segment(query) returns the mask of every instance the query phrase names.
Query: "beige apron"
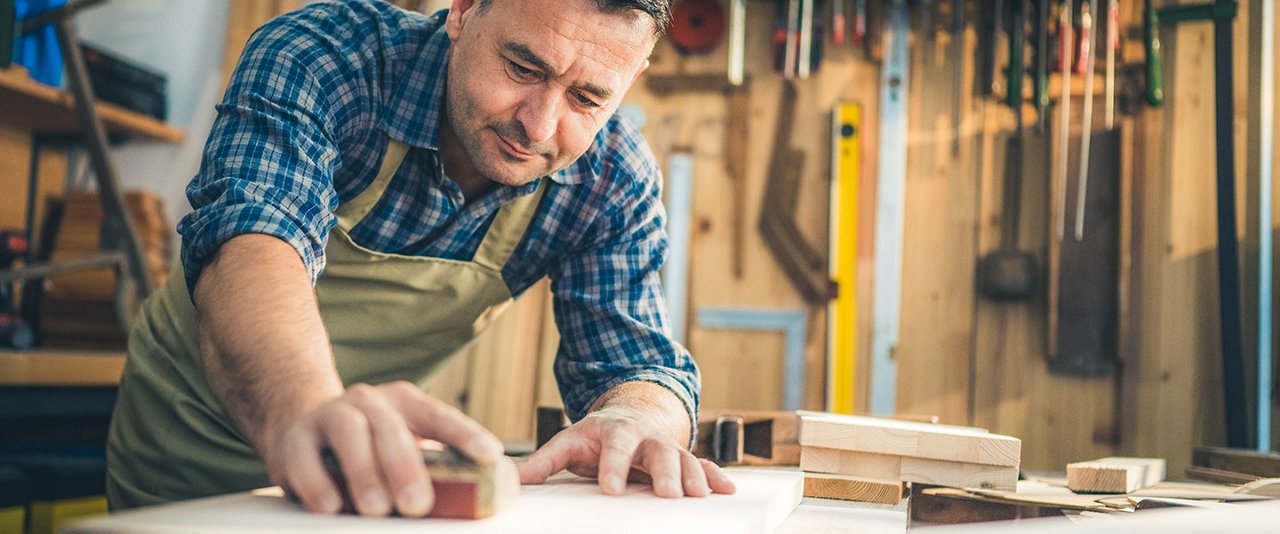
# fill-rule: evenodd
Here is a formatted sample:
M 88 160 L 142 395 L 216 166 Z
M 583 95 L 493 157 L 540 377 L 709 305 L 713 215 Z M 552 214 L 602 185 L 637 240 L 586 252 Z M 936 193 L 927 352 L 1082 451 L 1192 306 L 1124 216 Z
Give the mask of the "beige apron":
M 500 271 L 523 236 L 549 180 L 543 179 L 536 192 L 511 200 L 500 209 L 471 262 L 380 253 L 366 249 L 353 242 L 348 232 L 376 205 L 409 148 L 393 139 L 389 145 L 377 178 L 359 196 L 341 205 L 326 250 L 327 267 L 316 286 L 318 305 L 332 344 L 337 369 L 344 384 L 408 380 L 421 384 L 440 365 L 476 336 L 512 299 Z M 270 485 L 263 465 L 212 394 L 203 374 L 198 347 L 196 317 L 180 266 L 162 289 L 148 300 L 130 334 L 128 356 L 108 440 L 108 498 L 113 510 L 243 490 Z

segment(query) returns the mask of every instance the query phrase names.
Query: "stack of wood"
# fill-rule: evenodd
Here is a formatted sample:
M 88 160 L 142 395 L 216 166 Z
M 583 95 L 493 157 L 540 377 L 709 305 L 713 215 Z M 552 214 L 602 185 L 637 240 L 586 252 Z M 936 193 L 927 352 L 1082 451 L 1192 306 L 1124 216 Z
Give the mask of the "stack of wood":
M 124 350 L 127 333 L 122 328 L 116 305 L 116 274 L 115 269 L 105 268 L 51 277 L 46 280 L 43 297 L 40 302 L 40 326 L 45 345 L 51 347 L 98 350 Z M 94 255 L 101 251 L 100 237 L 104 211 L 96 192 L 72 192 L 65 196 L 49 260 L 55 262 Z M 169 225 L 164 214 L 162 199 L 153 194 L 140 191 L 125 192 L 125 202 L 137 232 L 144 259 L 155 282 L 161 285 L 168 276 L 172 242 Z
M 912 483 L 961 488 L 977 488 L 1012 491 L 1016 489 L 1022 441 L 1012 437 L 992 434 L 982 429 L 867 417 L 801 412 L 801 467 L 805 474 L 804 496 L 898 505 L 902 498 L 905 484 Z

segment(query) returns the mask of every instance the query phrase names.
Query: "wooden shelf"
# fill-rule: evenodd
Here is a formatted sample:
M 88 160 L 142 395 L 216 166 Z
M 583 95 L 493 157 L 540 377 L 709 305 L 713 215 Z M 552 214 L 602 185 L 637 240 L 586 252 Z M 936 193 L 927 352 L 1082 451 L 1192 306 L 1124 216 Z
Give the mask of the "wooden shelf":
M 97 387 L 118 385 L 125 361 L 125 353 L 58 350 L 53 349 L 24 352 L 0 351 L 0 387 Z
M 74 98 L 68 93 L 35 81 L 21 68 L 0 69 L 0 117 L 0 121 L 17 125 L 36 132 L 75 132 L 80 130 L 74 107 Z M 104 124 L 110 133 L 121 134 L 134 138 L 179 143 L 186 137 L 182 130 L 150 117 L 110 104 L 99 102 L 97 108 Z

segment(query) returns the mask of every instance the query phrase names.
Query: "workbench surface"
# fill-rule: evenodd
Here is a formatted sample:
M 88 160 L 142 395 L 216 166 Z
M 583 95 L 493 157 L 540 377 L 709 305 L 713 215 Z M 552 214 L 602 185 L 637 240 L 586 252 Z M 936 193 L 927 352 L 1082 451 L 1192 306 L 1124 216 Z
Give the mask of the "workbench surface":
M 518 532 L 595 533 L 649 532 L 706 534 L 712 532 L 904 532 L 906 519 L 905 512 L 888 507 L 866 508 L 808 499 L 801 505 L 802 474 L 798 471 L 743 469 L 728 469 L 739 490 L 736 494 L 674 500 L 654 497 L 645 486 L 633 485 L 623 497 L 600 495 L 594 481 L 563 473 L 543 484 L 523 487 L 521 496 L 511 507 L 491 519 L 476 521 L 389 518 L 381 519 L 308 514 L 282 496 L 276 488 L 169 504 L 119 513 L 78 523 L 65 533 L 142 532 L 202 533 L 207 532 L 252 532 L 305 530 L 317 532 L 422 532 L 425 522 L 431 522 L 430 532 Z

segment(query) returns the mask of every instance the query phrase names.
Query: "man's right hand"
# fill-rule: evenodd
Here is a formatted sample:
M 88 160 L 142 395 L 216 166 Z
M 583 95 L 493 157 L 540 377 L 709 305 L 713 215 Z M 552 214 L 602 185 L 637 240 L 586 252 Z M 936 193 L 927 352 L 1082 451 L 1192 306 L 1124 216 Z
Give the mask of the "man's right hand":
M 419 438 L 432 439 L 451 446 L 482 464 L 492 464 L 503 454 L 503 446 L 497 438 L 476 422 L 442 401 L 428 395 L 409 382 L 395 382 L 376 386 L 357 384 L 347 388 L 343 394 L 294 419 L 267 431 L 261 453 L 272 481 L 299 499 L 305 508 L 313 512 L 333 514 L 343 509 L 343 493 L 350 496 L 353 509 L 363 516 L 384 516 L 394 511 L 402 516 L 419 517 L 428 514 L 436 499 L 417 442 Z M 341 492 L 324 467 L 322 456 L 325 449 L 331 450 L 338 460 L 347 487 Z

